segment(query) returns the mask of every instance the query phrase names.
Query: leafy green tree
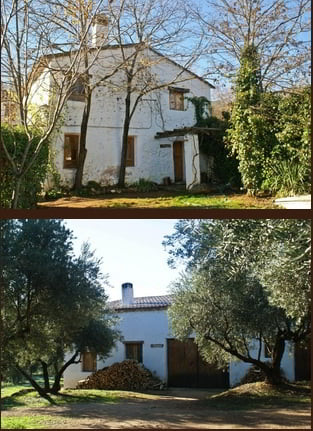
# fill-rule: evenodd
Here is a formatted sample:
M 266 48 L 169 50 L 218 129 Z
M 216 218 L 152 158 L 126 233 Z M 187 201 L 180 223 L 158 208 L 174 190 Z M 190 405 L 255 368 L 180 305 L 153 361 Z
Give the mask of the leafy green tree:
M 202 354 L 208 361 L 214 360 L 224 367 L 232 357 L 254 365 L 264 371 L 269 383 L 276 384 L 281 382 L 280 364 L 285 348 L 286 341 L 297 343 L 307 341 L 311 331 L 310 276 L 310 223 L 306 220 L 183 220 L 177 223 L 174 235 L 166 237 L 164 243 L 169 249 L 170 256 L 169 264 L 174 266 L 177 259 L 182 259 L 186 264 L 187 273 L 174 284 L 173 291 L 175 298 L 170 314 L 175 335 L 182 339 L 193 331 L 196 335 L 196 341 Z M 265 343 L 271 353 L 271 361 L 266 363 L 261 354 Z
M 42 396 L 48 397 L 48 393 L 57 394 L 60 389 L 60 380 L 66 368 L 72 364 L 79 362 L 81 353 L 86 350 L 95 351 L 101 357 L 106 357 L 113 346 L 118 334 L 112 329 L 114 322 L 107 309 L 107 298 L 104 288 L 107 283 L 107 277 L 100 272 L 100 260 L 96 258 L 87 243 L 83 245 L 80 256 L 76 257 L 73 252 L 72 234 L 60 220 L 36 220 L 1 220 L 1 250 L 3 266 L 3 298 L 2 319 L 3 333 L 2 337 L 3 355 L 3 365 L 15 366 Z M 41 365 L 45 386 L 41 388 L 27 371 L 31 365 Z M 54 382 L 50 388 L 49 374 L 54 375 Z M 72 352 L 71 356 L 65 361 L 65 352 Z
M 37 157 L 33 164 L 23 177 L 20 186 L 20 198 L 17 206 L 21 208 L 30 208 L 36 206 L 40 193 L 48 171 L 49 147 L 48 140 L 45 145 L 42 145 Z M 27 134 L 22 126 L 11 126 L 7 124 L 1 124 L 1 139 L 10 153 L 15 155 L 16 161 L 16 165 L 18 166 L 23 157 L 24 149 L 28 142 L 28 138 Z M 15 172 L 5 156 L 2 145 L 0 145 L 0 157 L 2 168 L 0 171 L 1 191 L 0 207 L 10 207 L 15 184 Z M 33 139 L 30 148 L 30 153 L 33 153 L 41 138 L 41 133 L 38 129 L 32 128 Z M 30 157 L 29 153 L 26 160 Z
M 263 168 L 263 173 L 264 181 L 261 187 L 269 190 L 273 193 L 278 193 L 284 195 L 291 195 L 311 192 L 311 91 L 310 86 L 302 89 L 294 89 L 284 94 L 264 94 L 262 99 L 262 112 L 266 121 L 268 128 L 274 130 L 276 141 L 272 149 L 270 157 L 266 161 Z
M 248 46 L 242 50 L 240 61 L 240 66 L 235 83 L 235 101 L 231 115 L 230 127 L 227 132 L 225 139 L 231 149 L 232 154 L 238 158 L 239 162 L 239 169 L 244 187 L 246 188 L 249 194 L 254 194 L 260 189 L 263 179 L 262 173 L 263 167 L 272 147 L 273 136 L 269 131 L 266 121 L 260 109 L 262 91 L 260 65 L 260 61 L 257 49 L 253 46 Z

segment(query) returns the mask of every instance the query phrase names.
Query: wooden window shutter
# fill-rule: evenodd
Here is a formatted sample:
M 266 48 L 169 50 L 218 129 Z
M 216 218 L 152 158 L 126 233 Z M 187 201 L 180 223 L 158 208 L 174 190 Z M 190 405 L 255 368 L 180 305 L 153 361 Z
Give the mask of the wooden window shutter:
M 83 371 L 89 372 L 92 371 L 96 371 L 97 369 L 97 356 L 95 352 L 84 352 L 83 355 Z
M 64 137 L 64 168 L 75 168 L 77 167 L 78 159 L 79 139 L 79 135 L 69 134 L 65 134 Z
M 143 347 L 142 349 L 143 343 L 144 342 L 127 342 L 129 343 L 125 343 L 126 351 L 126 359 L 131 359 L 136 360 L 141 363 L 142 363 L 143 358 L 142 353 Z
M 175 94 L 173 91 L 170 91 L 169 96 L 170 108 L 171 110 L 175 110 L 176 109 L 176 105 Z
M 126 166 L 135 166 L 135 141 L 134 136 L 128 136 L 127 147 L 127 153 L 126 162 Z

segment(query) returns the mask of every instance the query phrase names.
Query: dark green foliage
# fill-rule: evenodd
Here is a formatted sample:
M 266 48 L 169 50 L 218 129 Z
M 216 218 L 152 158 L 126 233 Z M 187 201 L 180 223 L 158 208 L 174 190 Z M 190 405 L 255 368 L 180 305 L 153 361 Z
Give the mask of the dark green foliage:
M 281 380 L 280 365 L 286 341 L 298 342 L 309 338 L 311 331 L 311 317 L 310 284 L 311 239 L 310 224 L 308 220 L 181 220 L 176 224 L 174 234 L 166 238 L 164 245 L 169 247 L 170 259 L 169 263 L 175 266 L 180 259 L 186 264 L 186 272 L 173 286 L 174 302 L 170 312 L 174 334 L 182 340 L 192 332 L 196 333 L 196 341 L 203 356 L 209 361 L 217 361 L 222 366 L 233 357 L 256 366 L 265 373 L 269 382 L 278 384 Z M 260 356 L 265 343 L 271 352 L 270 365 Z
M 41 395 L 50 391 L 56 393 L 60 388 L 60 379 L 66 367 L 79 360 L 79 354 L 86 349 L 96 350 L 100 357 L 106 357 L 113 345 L 117 334 L 112 329 L 113 320 L 107 311 L 105 290 L 106 278 L 100 271 L 100 260 L 95 257 L 88 244 L 83 245 L 80 256 L 76 257 L 73 253 L 72 234 L 59 220 L 42 220 L 1 220 L 1 253 L 3 257 L 3 290 L 2 313 L 3 329 L 2 344 L 4 351 L 4 362 L 18 369 L 32 384 Z M 39 365 L 43 372 L 54 374 L 54 385 L 50 389 L 47 377 L 45 388 L 37 388 L 28 373 L 30 365 Z M 71 353 L 65 363 L 65 352 Z
M 28 208 L 35 207 L 38 200 L 39 195 L 42 190 L 42 185 L 46 177 L 48 168 L 49 144 L 47 141 L 41 148 L 35 161 L 23 178 L 20 194 L 19 205 L 20 208 Z M 6 124 L 1 124 L 1 142 L 3 140 L 9 153 L 16 163 L 18 168 L 20 167 L 26 146 L 28 142 L 28 138 L 22 126 L 10 126 Z M 12 167 L 5 155 L 2 145 L 0 146 L 0 158 L 2 167 L 0 171 L 1 193 L 1 207 L 11 207 L 12 194 L 16 177 Z M 32 129 L 33 137 L 28 155 L 27 162 L 33 154 L 41 137 L 40 132 Z
M 261 89 L 260 60 L 256 48 L 252 46 L 248 46 L 242 50 L 240 62 L 240 68 L 237 75 L 235 85 L 235 102 L 232 109 L 230 126 L 225 139 L 232 149 L 232 154 L 237 156 L 239 163 L 239 169 L 243 184 L 250 194 L 253 194 L 260 189 L 262 182 L 262 170 L 266 155 L 268 143 L 271 141 L 268 136 L 268 132 L 264 122 L 264 118 L 259 110 L 261 98 Z
M 305 89 L 279 96 L 270 94 L 264 95 L 263 100 L 264 112 L 266 108 L 268 127 L 273 129 L 275 133 L 274 145 L 263 169 L 264 180 L 262 187 L 269 190 L 274 193 L 285 195 L 306 193 L 310 193 L 311 189 L 311 95 L 310 88 L 303 88 Z M 275 106 L 275 112 L 272 111 Z
M 202 153 L 209 157 L 213 157 L 213 167 L 214 175 L 218 180 L 224 184 L 231 183 L 232 186 L 241 187 L 241 181 L 240 174 L 238 170 L 238 162 L 235 157 L 231 155 L 229 150 L 224 142 L 224 137 L 229 125 L 229 116 L 228 112 L 223 112 L 223 120 L 211 115 L 206 115 L 207 111 L 211 112 L 210 101 L 204 97 L 194 97 L 188 99 L 194 105 L 195 109 L 196 122 L 195 126 L 200 127 L 215 128 L 220 130 L 212 130 L 209 135 L 200 133 L 198 136 L 200 149 Z
M 235 84 L 235 92 L 236 98 L 232 111 L 230 125 L 225 140 L 229 144 L 239 161 L 239 168 L 244 186 L 250 194 L 254 194 L 260 190 L 264 190 L 285 195 L 299 194 L 311 191 L 311 147 L 310 124 L 311 111 L 310 88 L 298 89 L 286 94 L 270 93 L 262 93 L 258 52 L 253 46 L 243 50 L 240 65 Z

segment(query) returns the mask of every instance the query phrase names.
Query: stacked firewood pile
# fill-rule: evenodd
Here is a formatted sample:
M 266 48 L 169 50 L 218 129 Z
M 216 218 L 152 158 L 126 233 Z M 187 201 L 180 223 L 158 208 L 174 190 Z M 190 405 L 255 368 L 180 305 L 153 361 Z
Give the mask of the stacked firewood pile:
M 164 384 L 147 369 L 134 360 L 126 360 L 120 363 L 116 363 L 109 367 L 106 367 L 92 374 L 83 381 L 80 381 L 77 386 L 78 389 L 96 389 L 119 390 L 136 390 L 159 389 L 163 389 Z

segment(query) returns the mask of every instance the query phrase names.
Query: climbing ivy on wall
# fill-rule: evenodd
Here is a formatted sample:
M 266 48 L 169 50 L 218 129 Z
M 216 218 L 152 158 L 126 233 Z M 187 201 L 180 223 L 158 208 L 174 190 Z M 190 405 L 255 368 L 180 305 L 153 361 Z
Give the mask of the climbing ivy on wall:
M 238 162 L 235 157 L 231 155 L 229 150 L 224 142 L 224 138 L 226 131 L 229 126 L 229 112 L 223 112 L 223 120 L 212 115 L 212 108 L 211 103 L 207 98 L 202 96 L 203 97 L 193 97 L 187 99 L 195 106 L 196 127 L 216 128 L 220 130 L 211 131 L 209 135 L 208 134 L 200 133 L 198 137 L 201 152 L 209 157 L 213 157 L 213 164 L 214 176 L 220 181 L 225 184 L 230 183 L 234 186 L 239 187 L 241 186 L 241 178 L 238 169 Z

